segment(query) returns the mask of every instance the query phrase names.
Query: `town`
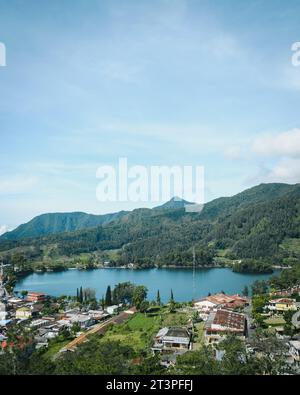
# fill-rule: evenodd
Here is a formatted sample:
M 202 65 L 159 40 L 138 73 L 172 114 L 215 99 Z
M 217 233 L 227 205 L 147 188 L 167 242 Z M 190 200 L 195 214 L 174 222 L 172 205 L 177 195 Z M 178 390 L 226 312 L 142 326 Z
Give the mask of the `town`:
M 262 351 L 252 344 L 257 332 L 263 332 L 267 336 L 272 335 L 283 347 L 286 366 L 299 373 L 300 361 L 300 286 L 249 297 L 247 288 L 242 294 L 230 295 L 222 292 L 185 303 L 176 303 L 172 290 L 169 303 L 162 305 L 158 291 L 156 301 L 147 301 L 147 292 L 144 286 L 136 286 L 130 283 L 119 284 L 112 290 L 108 287 L 105 298 L 97 302 L 92 289 L 77 289 L 77 296 L 54 298 L 42 292 L 7 292 L 5 268 L 2 264 L 0 271 L 0 352 L 2 356 L 16 349 L 25 350 L 30 353 L 40 351 L 52 359 L 63 358 L 67 353 L 72 353 L 88 342 L 91 337 L 95 336 L 102 341 L 117 339 L 125 344 L 137 347 L 138 353 L 151 355 L 157 359 L 158 363 L 166 372 L 176 368 L 177 364 L 185 354 L 194 353 L 206 347 L 211 347 L 215 361 L 221 361 L 226 353 L 220 346 L 224 340 L 234 337 L 243 343 L 248 354 L 261 355 Z M 142 359 L 138 357 L 134 363 L 138 365 Z

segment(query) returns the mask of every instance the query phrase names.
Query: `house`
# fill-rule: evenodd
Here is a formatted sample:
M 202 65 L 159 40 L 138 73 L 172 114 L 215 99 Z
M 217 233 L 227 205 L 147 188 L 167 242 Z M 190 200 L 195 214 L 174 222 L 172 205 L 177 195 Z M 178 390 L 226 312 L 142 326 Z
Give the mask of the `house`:
M 49 321 L 44 319 L 37 319 L 35 320 L 30 323 L 30 327 L 31 327 L 35 329 L 36 329 L 49 325 Z
M 25 320 L 23 319 L 28 319 L 32 317 L 32 310 L 31 308 L 27 306 L 25 306 L 18 308 L 16 311 L 16 319 Z
M 209 297 L 205 298 L 195 301 L 193 305 L 196 310 L 201 314 L 202 313 L 208 313 L 214 309 L 219 305 L 216 301 L 211 300 L 211 299 L 212 298 Z
M 99 321 L 103 320 L 108 317 L 109 317 L 109 314 L 104 312 L 103 310 L 89 310 L 88 313 L 89 317 L 93 319 L 94 320 Z
M 300 285 L 295 285 L 297 286 L 293 286 L 293 287 L 281 290 L 272 292 L 273 297 L 274 296 L 283 297 L 289 297 L 291 295 L 296 294 L 300 295 Z
M 73 314 L 68 317 L 70 322 L 71 326 L 76 323 L 83 329 L 85 329 L 91 326 L 97 322 L 93 318 L 86 314 Z
M 211 312 L 205 324 L 205 339 L 207 344 L 218 342 L 222 340 L 229 334 L 235 334 L 243 338 L 246 336 L 246 327 L 247 329 L 246 321 L 246 317 L 244 314 L 235 312 L 230 310 L 223 309 L 219 309 L 216 311 Z
M 289 344 L 289 352 L 292 357 L 293 357 L 294 361 L 299 362 L 300 362 L 300 341 L 298 340 L 296 341 L 290 341 Z
M 16 297 L 12 297 L 8 299 L 7 302 L 9 306 L 16 307 L 22 304 L 23 304 L 23 299 Z
M 117 305 L 111 305 L 113 306 L 108 306 L 106 309 L 107 313 L 111 315 L 116 314 L 118 312 L 119 306 Z
M 36 304 L 31 305 L 32 317 L 36 317 L 39 316 L 42 311 L 44 307 L 43 304 L 39 303 L 34 303 Z
M 211 311 L 215 311 L 219 308 L 223 307 L 227 309 L 231 309 L 242 308 L 248 304 L 247 298 L 242 297 L 239 295 L 228 295 L 221 293 L 211 295 L 201 299 L 195 301 L 193 305 L 198 312 L 201 318 L 205 321 L 208 317 L 208 315 Z
M 192 345 L 191 339 L 191 335 L 187 328 L 181 327 L 173 327 L 169 328 L 165 327 L 160 330 L 157 334 L 154 339 L 154 344 L 152 350 L 154 353 L 158 351 L 160 352 L 167 351 L 183 350 L 187 350 L 191 349 Z
M 265 308 L 270 310 L 271 311 L 283 312 L 288 311 L 295 311 L 297 310 L 296 301 L 295 299 L 287 298 L 280 298 L 278 299 L 274 299 L 269 301 L 268 305 L 265 306 Z
M 29 302 L 45 302 L 47 298 L 46 294 L 45 293 L 35 292 L 28 292 L 27 297 L 26 295 L 26 300 Z

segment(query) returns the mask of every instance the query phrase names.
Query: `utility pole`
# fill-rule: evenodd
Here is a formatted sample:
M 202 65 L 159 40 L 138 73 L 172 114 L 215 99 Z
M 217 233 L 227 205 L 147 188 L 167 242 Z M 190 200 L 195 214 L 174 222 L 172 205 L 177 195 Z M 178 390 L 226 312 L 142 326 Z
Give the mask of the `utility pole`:
M 192 290 L 193 294 L 193 301 L 195 298 L 196 285 L 195 282 L 195 275 L 196 259 L 195 250 L 195 246 L 193 246 L 193 276 L 192 274 L 193 278 Z

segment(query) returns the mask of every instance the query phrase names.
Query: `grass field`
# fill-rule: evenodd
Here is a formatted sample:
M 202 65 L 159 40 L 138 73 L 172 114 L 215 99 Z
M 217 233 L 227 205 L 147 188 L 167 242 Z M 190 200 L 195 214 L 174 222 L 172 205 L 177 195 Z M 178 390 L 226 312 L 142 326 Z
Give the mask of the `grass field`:
M 286 323 L 283 317 L 276 316 L 278 317 L 271 317 L 265 320 L 264 321 L 265 324 L 272 326 L 281 326 L 285 324 Z
M 166 308 L 161 308 L 153 312 L 145 314 L 142 313 L 138 313 L 126 322 L 120 325 L 115 325 L 110 328 L 101 339 L 101 342 L 109 340 L 121 341 L 123 344 L 131 346 L 137 351 L 144 351 L 149 350 L 155 334 L 163 327 L 179 326 L 186 325 L 188 321 L 188 314 L 178 312 L 175 314 L 169 313 Z
M 63 341 L 56 341 L 52 343 L 49 344 L 47 351 L 43 354 L 43 358 L 47 359 L 51 359 L 58 354 L 61 349 L 71 341 L 69 340 L 65 340 Z

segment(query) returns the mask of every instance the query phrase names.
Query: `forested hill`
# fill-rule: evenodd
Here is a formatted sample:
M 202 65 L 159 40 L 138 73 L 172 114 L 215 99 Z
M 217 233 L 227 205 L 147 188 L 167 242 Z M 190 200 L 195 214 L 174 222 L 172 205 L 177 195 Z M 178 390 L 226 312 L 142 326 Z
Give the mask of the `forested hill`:
M 101 215 L 97 215 L 87 214 L 83 212 L 61 213 L 48 213 L 36 217 L 27 223 L 21 225 L 14 230 L 6 233 L 0 237 L 0 240 L 18 240 L 26 238 L 33 238 L 48 235 L 83 230 L 93 228 L 114 222 L 124 217 L 134 220 L 145 216 L 152 215 L 151 210 L 143 209 L 138 209 L 131 212 L 120 211 L 116 213 Z M 247 190 L 232 197 L 223 197 L 212 201 L 206 204 L 200 218 L 203 219 L 214 220 L 221 215 L 229 214 L 235 210 L 256 203 L 267 201 L 276 197 L 280 196 L 288 191 L 293 189 L 293 186 L 286 184 L 263 184 Z M 173 197 L 169 202 L 155 208 L 152 210 L 170 210 L 183 209 L 186 205 L 193 204 L 182 199 Z
M 16 241 L 0 241 L 1 256 L 8 260 L 17 252 L 27 255 L 26 260 L 47 260 L 50 256 L 55 258 L 64 257 L 64 259 L 84 253 L 92 254 L 100 259 L 107 259 L 115 265 L 135 263 L 139 266 L 164 265 L 190 265 L 192 261 L 192 246 L 196 247 L 197 265 L 210 264 L 220 255 L 228 259 L 252 259 L 259 261 L 288 264 L 300 260 L 300 185 L 270 184 L 262 184 L 229 198 L 220 198 L 206 204 L 201 214 L 197 213 L 188 213 L 182 208 L 174 208 L 138 209 L 123 215 L 113 221 L 91 229 Z
M 36 217 L 27 223 L 21 225 L 11 232 L 7 232 L 0 237 L 3 240 L 16 240 L 25 238 L 29 238 L 52 234 L 77 231 L 90 228 L 94 228 L 98 226 L 107 224 L 127 214 L 125 211 L 115 213 L 102 215 L 94 215 L 81 212 L 65 213 L 48 213 Z

